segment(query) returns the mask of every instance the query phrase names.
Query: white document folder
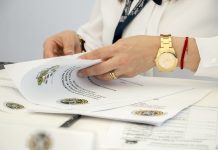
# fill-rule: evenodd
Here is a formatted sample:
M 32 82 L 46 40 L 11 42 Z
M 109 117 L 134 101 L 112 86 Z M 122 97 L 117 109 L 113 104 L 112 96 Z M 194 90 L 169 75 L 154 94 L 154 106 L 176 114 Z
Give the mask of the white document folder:
M 76 131 L 72 130 L 60 129 L 37 128 L 30 127 L 1 124 L 0 125 L 0 150 L 94 150 L 95 148 L 95 137 L 94 133 L 88 132 Z

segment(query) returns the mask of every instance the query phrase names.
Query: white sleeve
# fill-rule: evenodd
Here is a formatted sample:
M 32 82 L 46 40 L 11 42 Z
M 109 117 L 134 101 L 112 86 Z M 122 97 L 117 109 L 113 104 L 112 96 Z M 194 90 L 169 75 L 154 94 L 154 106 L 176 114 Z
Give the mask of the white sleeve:
M 200 56 L 201 60 L 198 69 L 195 74 L 197 76 L 203 76 L 215 78 L 218 78 L 218 35 L 217 37 L 203 38 L 196 38 L 196 40 Z
M 101 6 L 101 0 L 96 0 L 91 16 L 89 21 L 78 29 L 77 33 L 84 39 L 86 43 L 85 42 L 85 47 L 87 51 L 98 48 L 103 46 L 102 43 L 102 35 L 103 25 L 102 21 Z

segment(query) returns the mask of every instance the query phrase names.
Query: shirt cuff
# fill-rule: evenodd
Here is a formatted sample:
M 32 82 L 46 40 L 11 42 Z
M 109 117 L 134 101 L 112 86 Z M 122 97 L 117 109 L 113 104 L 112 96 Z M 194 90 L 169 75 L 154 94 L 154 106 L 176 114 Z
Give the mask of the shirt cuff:
M 196 38 L 196 41 L 198 48 L 201 60 L 199 65 L 198 69 L 195 74 L 196 76 L 200 76 L 213 77 L 218 78 L 218 37 L 213 37 L 211 38 Z

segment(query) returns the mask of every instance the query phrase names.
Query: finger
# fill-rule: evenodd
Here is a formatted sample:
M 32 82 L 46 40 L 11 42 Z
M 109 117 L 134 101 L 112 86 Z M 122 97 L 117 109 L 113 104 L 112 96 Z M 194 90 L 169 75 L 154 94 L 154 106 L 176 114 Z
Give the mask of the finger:
M 44 48 L 43 57 L 44 58 L 48 58 L 55 57 L 55 55 L 51 52 L 53 51 L 46 51 Z
M 58 49 L 54 49 L 54 52 L 55 56 L 63 56 L 64 54 L 63 53 L 63 49 L 59 47 Z
M 68 36 L 64 36 L 63 38 L 62 36 L 63 50 L 64 55 L 68 55 L 76 53 L 75 52 L 75 44 L 73 38 L 74 37 Z
M 113 56 L 112 50 L 113 52 L 113 46 L 108 46 L 106 47 L 100 48 L 84 54 L 85 55 L 80 56 L 81 59 L 92 59 L 90 60 L 97 59 L 103 59 L 101 60 L 107 59 Z
M 118 68 L 120 69 L 116 71 L 119 78 L 131 78 L 137 75 L 138 74 L 140 74 L 135 72 L 134 73 L 134 69 L 129 67 L 128 68 L 124 67 L 125 68 Z
M 131 69 L 121 68 L 122 69 L 117 69 L 113 71 L 100 75 L 95 76 L 97 79 L 106 81 L 113 80 L 114 80 L 114 77 L 110 75 L 110 73 L 114 73 L 114 75 L 117 79 L 122 78 L 130 78 L 135 76 L 138 74 L 133 73 Z
M 54 57 L 55 55 L 55 51 L 57 48 L 57 46 L 53 40 L 48 40 L 44 43 L 43 48 L 44 46 L 43 57 L 45 58 Z
M 97 64 L 93 66 L 89 67 L 79 71 L 79 73 L 80 77 L 84 77 L 93 76 L 104 74 L 113 70 L 117 69 L 119 66 L 118 64 L 120 63 L 116 60 L 117 59 L 113 57 L 113 58 L 107 60 L 102 62 L 102 63 Z

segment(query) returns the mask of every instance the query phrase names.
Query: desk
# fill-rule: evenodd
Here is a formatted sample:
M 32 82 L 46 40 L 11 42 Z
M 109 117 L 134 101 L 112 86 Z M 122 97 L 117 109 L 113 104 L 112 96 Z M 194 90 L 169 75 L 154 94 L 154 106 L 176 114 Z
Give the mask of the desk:
M 87 117 L 83 117 L 79 120 L 68 129 L 82 130 L 85 131 L 92 131 L 96 133 L 97 137 L 97 150 L 107 150 L 100 147 L 103 147 L 101 145 L 104 141 L 107 134 L 107 132 L 111 124 L 115 122 L 116 121 L 110 120 L 102 119 Z M 208 87 L 213 89 L 213 93 L 208 96 L 202 101 L 197 104 L 197 105 L 201 105 L 213 107 L 218 107 L 218 99 L 217 101 L 218 95 L 218 82 L 200 81 L 194 80 L 180 79 L 176 79 L 168 78 L 170 79 L 166 79 L 166 84 L 169 82 L 174 82 L 178 83 L 182 85 L 191 85 L 195 87 Z M 40 117 L 37 115 L 34 117 L 28 116 L 30 117 L 23 117 L 18 120 L 10 120 L 10 114 L 6 114 L 2 112 L 0 112 L 0 114 L 1 122 L 19 124 L 29 125 L 38 127 L 38 125 L 46 127 L 57 127 L 59 126 L 55 126 L 51 124 L 53 123 L 47 124 L 49 115 L 44 115 L 44 117 Z M 65 116 L 59 116 L 62 117 L 70 117 L 67 115 Z M 33 119 L 33 117 L 34 118 L 34 122 Z
M 100 119 L 87 117 L 82 117 L 82 119 L 72 126 L 71 129 L 88 130 L 95 131 L 97 134 L 97 138 L 98 150 L 107 150 L 105 149 L 100 148 L 100 144 L 103 143 L 105 138 L 107 134 L 107 132 L 111 124 L 115 122 L 116 121 Z M 218 99 L 217 101 L 218 95 L 218 83 L 217 83 L 202 81 L 181 79 L 167 79 L 166 82 L 177 82 L 185 85 L 188 84 L 194 85 L 196 87 L 209 87 L 213 88 L 214 91 L 208 96 L 197 104 L 195 104 L 199 106 L 218 107 Z

